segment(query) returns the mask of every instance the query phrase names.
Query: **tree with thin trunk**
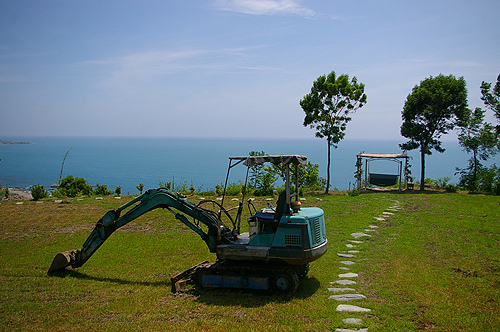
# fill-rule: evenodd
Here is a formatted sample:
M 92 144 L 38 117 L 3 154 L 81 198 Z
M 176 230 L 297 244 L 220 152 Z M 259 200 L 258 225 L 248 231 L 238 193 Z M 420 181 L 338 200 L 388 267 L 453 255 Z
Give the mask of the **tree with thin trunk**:
M 469 167 L 464 169 L 456 168 L 462 174 L 461 183 L 466 186 L 468 190 L 475 191 L 478 189 L 479 170 L 482 168 L 481 160 L 485 161 L 497 153 L 497 135 L 492 124 L 484 121 L 485 111 L 478 107 L 473 112 L 469 110 L 469 114 L 463 126 L 460 127 L 458 137 L 459 143 L 467 153 L 473 154 L 469 161 Z
M 496 126 L 497 142 L 497 146 L 500 151 L 500 73 L 497 78 L 497 82 L 493 88 L 490 86 L 493 84 L 483 81 L 481 87 L 480 86 L 482 97 L 481 97 L 486 107 L 493 111 L 496 118 L 497 118 L 498 122 Z
M 420 190 L 424 191 L 425 183 L 425 155 L 432 155 L 432 149 L 441 153 L 445 151 L 441 146 L 440 138 L 450 130 L 454 129 L 456 125 L 462 126 L 467 117 L 468 111 L 466 81 L 462 76 L 458 79 L 452 75 L 446 76 L 441 74 L 436 77 L 430 77 L 420 82 L 420 85 L 416 85 L 406 99 L 402 113 L 402 117 L 403 123 L 401 127 L 401 132 L 402 136 L 410 140 L 399 145 L 405 151 L 420 148 L 421 162 L 421 171 Z
M 338 76 L 333 70 L 330 74 L 321 76 L 313 82 L 310 94 L 305 95 L 300 104 L 305 113 L 304 126 L 309 126 L 317 131 L 315 136 L 319 138 L 326 138 L 328 146 L 327 173 L 327 180 L 325 193 L 328 194 L 330 185 L 331 147 L 337 148 L 338 143 L 345 137 L 345 132 L 347 125 L 351 120 L 351 114 L 366 104 L 367 97 L 364 91 L 364 84 L 358 83 L 356 76 L 349 80 L 349 76 L 345 74 Z

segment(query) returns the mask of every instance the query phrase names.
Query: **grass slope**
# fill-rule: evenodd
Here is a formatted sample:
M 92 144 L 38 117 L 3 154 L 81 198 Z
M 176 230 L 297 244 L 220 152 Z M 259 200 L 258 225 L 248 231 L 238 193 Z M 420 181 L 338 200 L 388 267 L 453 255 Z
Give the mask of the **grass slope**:
M 369 298 L 351 304 L 372 308 L 372 313 L 358 315 L 369 330 L 400 331 L 434 330 L 494 331 L 500 329 L 500 233 L 498 197 L 454 194 L 437 194 L 433 195 L 377 193 L 350 197 L 344 195 L 308 197 L 304 205 L 322 207 L 325 212 L 330 250 L 320 259 L 312 263 L 308 279 L 302 281 L 298 291 L 291 300 L 271 295 L 235 292 L 203 292 L 189 291 L 179 294 L 170 294 L 170 277 L 203 260 L 214 260 L 202 240 L 168 212 L 159 210 L 147 214 L 116 232 L 83 267 L 50 277 L 46 273 L 55 253 L 66 250 L 80 248 L 96 222 L 104 213 L 123 203 L 112 198 L 71 200 L 64 204 L 45 199 L 42 204 L 26 200 L 21 206 L 7 201 L 0 203 L 0 325 L 2 330 L 63 331 L 107 330 L 112 331 L 199 331 L 327 331 L 346 326 L 341 320 L 354 315 L 336 312 L 337 301 L 327 299 L 331 294 L 327 289 L 341 272 L 337 252 L 345 250 L 351 233 L 365 229 L 371 223 L 379 226 L 373 237 L 357 248 L 360 252 L 350 272 L 361 273 L 355 288 Z M 385 222 L 378 222 L 373 219 L 396 201 L 404 208 Z M 267 206 L 267 201 L 257 200 L 258 207 Z M 194 203 L 200 199 L 192 196 Z

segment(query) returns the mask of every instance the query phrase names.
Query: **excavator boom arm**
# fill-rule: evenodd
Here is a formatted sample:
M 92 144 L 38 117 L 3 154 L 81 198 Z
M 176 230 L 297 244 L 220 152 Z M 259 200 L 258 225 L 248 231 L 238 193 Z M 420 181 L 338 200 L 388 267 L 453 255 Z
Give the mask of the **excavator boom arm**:
M 144 194 L 125 204 L 114 210 L 107 212 L 96 224 L 93 230 L 83 245 L 82 249 L 69 251 L 58 253 L 54 259 L 48 272 L 51 273 L 55 271 L 63 269 L 70 265 L 75 268 L 81 266 L 89 259 L 114 231 L 132 221 L 142 215 L 157 208 L 166 208 L 170 211 L 175 214 L 176 218 L 185 224 L 199 235 L 206 242 L 210 252 L 216 252 L 216 246 L 220 243 L 222 238 L 229 235 L 232 232 L 218 220 L 215 214 L 208 210 L 203 209 L 184 199 L 179 195 L 172 192 L 165 188 L 147 190 Z M 174 209 L 186 214 L 204 224 L 209 229 L 206 233 L 201 227 L 200 223 L 192 222 L 184 215 L 173 210 Z M 122 217 L 121 212 L 130 208 Z

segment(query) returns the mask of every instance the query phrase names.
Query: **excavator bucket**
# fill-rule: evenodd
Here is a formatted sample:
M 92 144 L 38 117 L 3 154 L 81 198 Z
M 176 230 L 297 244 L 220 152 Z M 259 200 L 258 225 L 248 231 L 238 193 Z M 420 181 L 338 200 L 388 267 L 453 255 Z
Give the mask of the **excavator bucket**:
M 56 271 L 61 270 L 72 264 L 76 259 L 76 251 L 74 250 L 70 250 L 72 251 L 67 251 L 58 253 L 54 258 L 52 263 L 48 271 L 49 274 Z

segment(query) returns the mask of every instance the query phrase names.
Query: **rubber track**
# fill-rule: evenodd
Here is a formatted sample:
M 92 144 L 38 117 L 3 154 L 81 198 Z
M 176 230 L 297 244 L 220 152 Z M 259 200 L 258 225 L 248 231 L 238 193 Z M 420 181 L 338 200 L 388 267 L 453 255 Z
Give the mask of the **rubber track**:
M 287 266 L 260 266 L 250 265 L 238 262 L 237 263 L 217 262 L 208 266 L 198 268 L 194 276 L 195 282 L 197 286 L 205 290 L 210 289 L 210 290 L 215 289 L 220 290 L 220 288 L 203 287 L 199 281 L 201 275 L 205 272 L 221 275 L 242 275 L 242 272 L 249 275 L 258 277 L 261 276 L 265 276 L 269 278 L 270 282 L 270 287 L 266 292 L 278 292 L 280 295 L 289 296 L 293 295 L 296 291 L 299 285 L 299 278 L 295 270 Z M 281 273 L 291 275 L 293 284 L 289 291 L 283 292 L 277 291 L 274 286 L 274 278 Z M 241 291 L 242 289 L 236 288 L 233 290 Z M 248 291 L 249 289 L 244 289 Z

